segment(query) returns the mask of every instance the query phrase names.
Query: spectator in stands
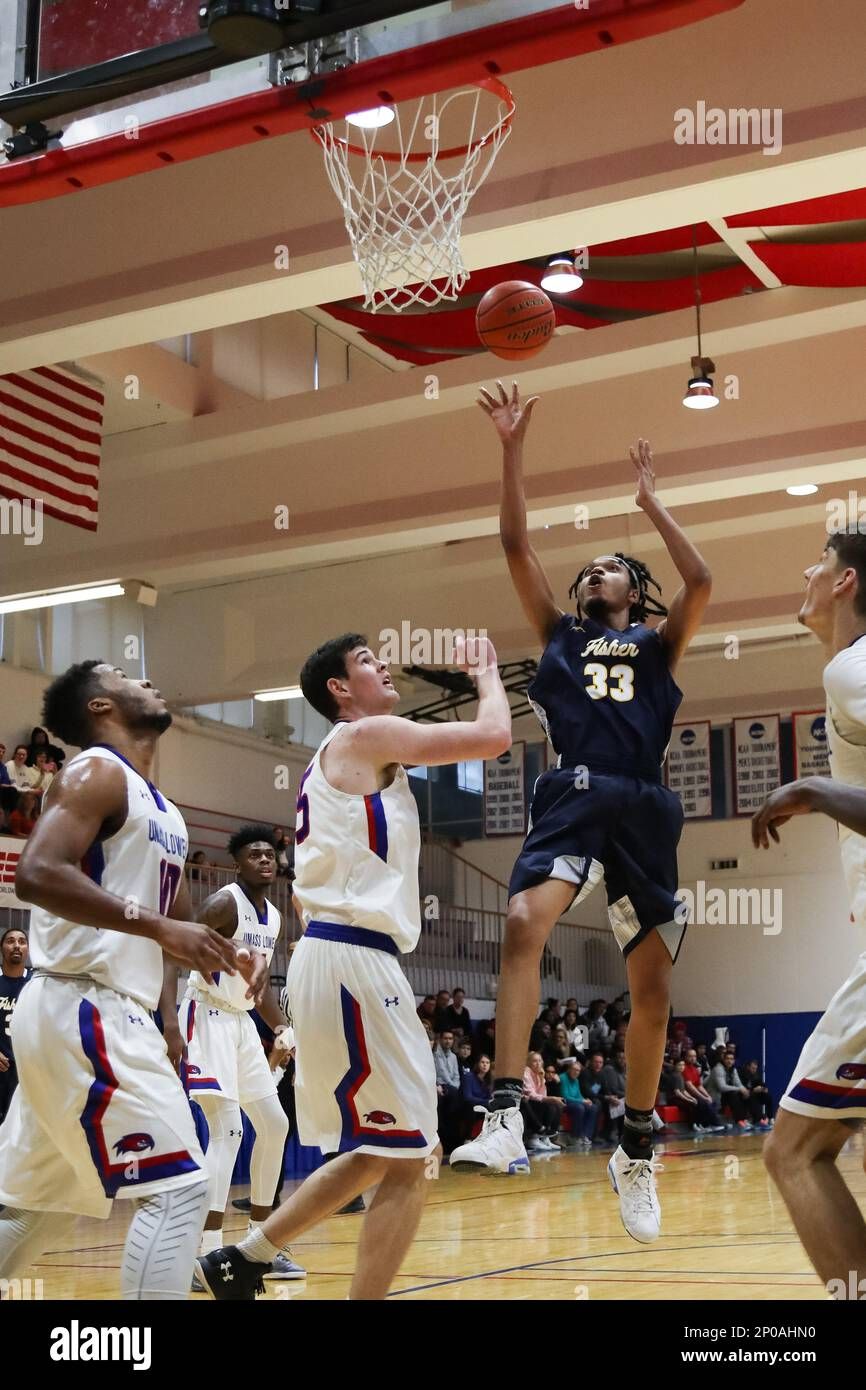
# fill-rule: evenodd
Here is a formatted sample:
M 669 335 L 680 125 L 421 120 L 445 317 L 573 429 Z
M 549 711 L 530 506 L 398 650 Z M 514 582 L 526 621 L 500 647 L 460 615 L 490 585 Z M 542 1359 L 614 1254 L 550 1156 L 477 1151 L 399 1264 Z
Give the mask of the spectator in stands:
M 579 1050 L 585 1038 L 583 1027 L 579 1022 L 578 1012 L 572 1008 L 567 1008 L 563 1018 L 563 1023 L 569 1043 Z
M 592 1052 L 588 1060 L 588 1066 L 582 1070 L 579 1077 L 580 1087 L 584 1097 L 590 1099 L 593 1105 L 593 1127 L 594 1142 L 603 1142 L 597 1132 L 602 1109 L 603 1093 L 603 1087 L 601 1075 L 605 1063 L 604 1054 L 599 1050 Z
M 16 807 L 9 816 L 9 828 L 12 835 L 22 838 L 27 838 L 35 826 L 38 815 L 38 798 L 33 791 L 20 793 Z
M 685 1062 L 681 1060 L 673 1063 L 672 1070 L 663 1074 L 660 1088 L 665 1094 L 669 1105 L 677 1105 L 683 1110 L 694 1133 L 723 1132 L 725 1127 L 712 1103 L 696 1095 L 684 1077 Z
M 456 1054 L 462 1075 L 464 1071 L 469 1069 L 471 1065 L 472 1051 L 472 1043 L 470 1038 L 463 1036 L 459 1036 L 456 1041 L 454 1050 Z
M 197 850 L 191 856 L 189 862 L 190 867 L 189 874 L 189 878 L 194 881 L 199 881 L 201 877 L 200 869 L 206 866 L 206 858 L 204 850 Z
M 471 1107 L 474 1113 L 474 1106 L 482 1106 L 486 1109 L 492 1090 L 492 1082 L 491 1063 L 490 1059 L 486 1054 L 482 1053 L 471 1067 L 463 1071 L 461 1078 L 461 1092 L 464 1102 Z
M 549 998 L 539 1014 L 539 1021 L 548 1023 L 552 1030 L 560 1020 L 559 1005 L 559 1001 L 553 998 Z
M 542 1050 L 546 1065 L 554 1065 L 558 1072 L 565 1070 L 568 1064 L 576 1055 L 575 1048 L 568 1038 L 568 1032 L 563 1022 L 556 1026 L 547 1049 Z
M 704 1043 L 698 1043 L 695 1047 L 696 1064 L 700 1070 L 702 1083 L 705 1084 L 710 1070 L 710 1063 L 707 1054 L 707 1045 Z
M 456 987 L 451 998 L 451 1003 L 443 1010 L 442 1017 L 443 1026 L 449 1028 L 453 1031 L 460 1032 L 467 1037 L 471 1037 L 471 1017 L 465 1006 L 465 993 L 462 987 Z
M 32 790 L 33 780 L 31 770 L 27 765 L 28 750 L 27 745 L 20 744 L 15 747 L 13 759 L 6 763 L 6 768 L 11 783 L 19 792 Z
M 607 1136 L 610 1141 L 619 1143 L 624 1126 L 626 1079 L 625 1051 L 618 1047 L 614 1052 L 611 1060 L 605 1064 L 601 1074 L 603 1097 L 608 1123 Z
M 421 1021 L 426 1031 L 431 1044 L 431 1048 L 436 1047 L 437 1039 L 432 1024 L 429 1018 L 421 1018 Z
M 543 1058 L 538 1051 L 531 1051 L 527 1057 L 527 1063 L 524 1073 L 524 1103 L 521 1108 L 525 1117 L 530 1116 L 529 1136 L 526 1142 L 527 1152 L 559 1152 L 561 1147 L 553 1142 L 553 1136 L 559 1132 L 562 1107 L 562 1101 L 548 1096 L 545 1083 Z
M 417 1008 L 417 1013 L 420 1019 L 429 1021 L 431 1028 L 435 1031 L 436 1000 L 434 995 L 430 994 L 425 996 Z
M 35 762 L 30 768 L 33 790 L 40 796 L 44 795 L 49 789 L 57 767 L 44 749 L 39 749 L 35 756 Z
M 38 726 L 32 729 L 28 747 L 28 764 L 32 766 L 35 765 L 36 756 L 38 752 L 42 751 L 47 753 L 50 747 L 50 740 L 48 734 L 45 729 Z
M 713 1119 L 710 1128 L 724 1127 L 724 1122 L 704 1084 L 704 1080 L 697 1059 L 696 1049 L 692 1048 L 687 1050 L 683 1067 L 683 1078 L 688 1092 L 712 1108 Z
M 546 1065 L 544 1069 L 545 1086 L 548 1097 L 556 1098 L 561 1096 L 559 1077 L 555 1065 Z
M 596 999 L 591 1002 L 588 1015 L 589 1023 L 589 1044 L 591 1049 L 603 1049 L 607 1042 L 611 1031 L 605 1017 L 606 1001 L 602 999 Z
M 552 1031 L 550 1023 L 546 1019 L 538 1018 L 532 1028 L 529 1041 L 530 1050 L 543 1052 L 550 1044 Z
M 672 1060 L 676 1062 L 684 1059 L 686 1051 L 693 1047 L 692 1039 L 687 1034 L 685 1021 L 679 1020 L 673 1023 L 668 1039 L 668 1053 Z
M 5 762 L 6 748 L 5 744 L 0 741 L 0 786 L 11 786 L 12 782 Z
M 12 811 L 16 805 L 18 793 L 13 784 L 6 766 L 5 758 L 6 750 L 5 746 L 0 742 L 0 827 L 6 828 L 8 813 Z
M 434 1027 L 437 1032 L 441 1033 L 445 1026 L 444 1017 L 451 1000 L 450 992 L 446 989 L 441 989 L 436 996 L 435 1004 Z
M 438 1044 L 434 1048 L 433 1053 L 438 1096 L 439 1133 L 445 1154 L 449 1154 L 459 1141 L 457 1125 L 461 1096 L 461 1083 L 460 1066 L 454 1050 L 454 1034 L 449 1030 L 445 1030 L 440 1035 Z
M 567 999 L 563 1011 L 563 1019 L 568 1011 L 572 1011 L 577 1015 L 579 1012 L 578 1004 L 576 998 L 572 996 Z
M 739 1071 L 743 1084 L 749 1093 L 748 1105 L 751 1123 L 764 1130 L 772 1127 L 774 1110 L 772 1098 L 766 1086 L 757 1060 L 755 1059 L 743 1064 Z
M 617 1025 L 609 1044 L 609 1049 L 610 1055 L 618 1050 L 625 1050 L 625 1042 L 628 1025 L 626 1021 L 621 1021 Z
M 744 1132 L 753 1128 L 747 1119 L 749 1092 L 743 1085 L 735 1066 L 733 1053 L 726 1049 L 721 1049 L 721 1055 L 712 1068 L 706 1083 L 706 1088 L 718 1109 L 727 1106 L 730 1110 L 736 1127 Z
M 273 832 L 276 842 L 276 852 L 277 872 L 278 876 L 294 876 L 289 874 L 293 864 L 293 847 L 282 826 L 273 826 Z
M 495 1018 L 482 1020 L 477 1039 L 477 1047 L 493 1061 L 495 1057 Z
M 570 1133 L 576 1147 L 586 1150 L 591 1149 L 598 1107 L 597 1103 L 583 1093 L 580 1080 L 583 1069 L 581 1062 L 576 1058 L 572 1058 L 559 1078 L 561 1096 L 570 1119 Z
M 617 1027 L 624 1020 L 625 1012 L 625 1001 L 624 996 L 620 995 L 608 1005 L 605 1014 L 605 1018 L 612 1033 L 615 1033 Z

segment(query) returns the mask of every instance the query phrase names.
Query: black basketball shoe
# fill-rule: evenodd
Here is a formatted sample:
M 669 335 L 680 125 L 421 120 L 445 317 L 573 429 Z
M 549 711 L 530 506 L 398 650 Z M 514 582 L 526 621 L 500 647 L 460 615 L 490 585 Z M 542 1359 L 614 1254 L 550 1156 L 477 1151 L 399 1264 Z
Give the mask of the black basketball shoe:
M 264 1292 L 263 1275 L 271 1269 L 270 1264 L 250 1262 L 241 1254 L 236 1246 L 230 1245 L 202 1255 L 195 1261 L 195 1272 L 205 1291 L 212 1298 L 219 1301 L 254 1301 L 256 1294 Z

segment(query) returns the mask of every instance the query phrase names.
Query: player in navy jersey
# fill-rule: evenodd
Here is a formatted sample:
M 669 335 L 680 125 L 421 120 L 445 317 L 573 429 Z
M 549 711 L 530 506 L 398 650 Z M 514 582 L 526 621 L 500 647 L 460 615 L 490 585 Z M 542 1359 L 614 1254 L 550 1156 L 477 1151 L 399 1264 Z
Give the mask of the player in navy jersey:
M 631 453 L 638 479 L 636 502 L 657 529 L 683 582 L 667 610 L 648 594 L 658 586 L 643 563 L 620 553 L 599 555 L 581 569 L 569 592 L 576 603 L 576 616 L 562 611 L 527 533 L 521 456 L 525 432 L 537 398 L 521 404 L 516 383 L 510 396 L 499 382 L 497 396 L 483 389 L 480 404 L 493 423 L 504 447 L 500 532 L 512 580 L 525 612 L 545 650 L 528 694 L 557 756 L 557 765 L 539 777 L 532 802 L 529 831 L 512 875 L 497 1006 L 496 1076 L 490 1110 L 479 1138 L 453 1151 L 450 1164 L 458 1170 L 505 1171 L 524 1150 L 519 1106 L 529 1032 L 538 1007 L 540 958 L 551 931 L 563 913 L 605 878 L 611 925 L 626 961 L 632 1008 L 626 1039 L 627 1076 L 625 1123 L 622 1141 L 610 1160 L 609 1172 L 627 1232 L 644 1243 L 658 1238 L 661 1212 L 655 1189 L 651 1121 L 665 1045 L 671 972 L 685 929 L 677 899 L 677 846 L 684 817 L 679 799 L 661 784 L 661 769 L 681 695 L 673 671 L 698 627 L 710 596 L 711 578 L 706 564 L 656 496 L 651 450 L 643 439 Z M 654 629 L 645 624 L 648 614 L 663 618 Z
M 28 944 L 25 932 L 19 928 L 9 927 L 0 936 L 0 1124 L 4 1119 L 17 1084 L 17 1074 L 12 1047 L 10 1025 L 19 996 L 31 973 L 27 965 Z

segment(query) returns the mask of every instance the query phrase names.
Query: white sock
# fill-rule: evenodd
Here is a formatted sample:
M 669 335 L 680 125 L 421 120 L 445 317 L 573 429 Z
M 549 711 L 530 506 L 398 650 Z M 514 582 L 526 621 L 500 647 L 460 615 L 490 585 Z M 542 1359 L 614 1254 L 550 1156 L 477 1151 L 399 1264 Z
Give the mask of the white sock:
M 200 1250 L 200 1254 L 208 1254 L 222 1247 L 225 1243 L 222 1228 L 214 1230 L 204 1230 L 201 1237 Z
M 271 1243 L 259 1228 L 251 1228 L 250 1231 L 238 1245 L 239 1252 L 249 1261 L 254 1263 L 271 1264 L 281 1252 L 280 1247 Z

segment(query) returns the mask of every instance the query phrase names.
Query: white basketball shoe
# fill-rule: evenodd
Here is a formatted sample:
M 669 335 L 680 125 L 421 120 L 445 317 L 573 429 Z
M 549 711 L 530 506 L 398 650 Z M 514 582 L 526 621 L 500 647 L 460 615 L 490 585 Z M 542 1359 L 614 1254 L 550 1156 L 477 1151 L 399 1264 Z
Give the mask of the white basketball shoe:
M 655 1173 L 662 1170 L 662 1165 L 653 1158 L 636 1160 L 629 1157 L 621 1146 L 615 1150 L 608 1163 L 608 1173 L 611 1185 L 619 1197 L 622 1222 L 628 1234 L 641 1243 L 651 1243 L 659 1237 L 661 1212 L 655 1185 Z
M 500 1173 L 508 1174 L 529 1173 L 530 1166 L 523 1140 L 523 1120 L 518 1106 L 488 1112 L 481 1106 L 475 1108 L 485 1116 L 482 1130 L 478 1137 L 456 1148 L 450 1156 L 450 1167 L 458 1172 L 476 1172 L 490 1175 Z

